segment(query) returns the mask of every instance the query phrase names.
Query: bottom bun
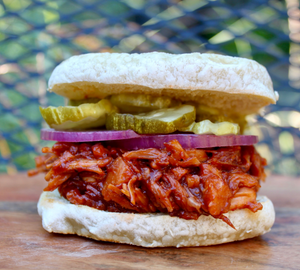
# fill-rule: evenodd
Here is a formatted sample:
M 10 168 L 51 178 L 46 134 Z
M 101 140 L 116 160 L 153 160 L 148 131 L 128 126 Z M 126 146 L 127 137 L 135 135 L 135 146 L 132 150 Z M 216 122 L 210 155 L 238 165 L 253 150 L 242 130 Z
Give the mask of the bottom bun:
M 134 245 L 148 247 L 166 247 L 173 246 L 177 247 L 188 246 L 203 246 L 212 245 L 241 240 L 258 236 L 268 232 L 271 228 L 275 219 L 275 211 L 272 203 L 267 197 L 259 196 L 258 201 L 263 204 L 263 209 L 254 213 L 247 209 L 233 211 L 225 214 L 231 221 L 237 230 L 235 230 L 220 219 L 216 219 L 210 216 L 201 216 L 196 220 L 187 220 L 176 217 L 172 217 L 166 214 L 145 214 L 119 213 L 102 211 L 86 206 L 72 204 L 64 198 L 56 190 L 52 192 L 43 192 L 38 203 L 38 212 L 42 218 L 43 228 L 49 232 L 67 234 L 76 234 L 98 240 L 129 244 Z

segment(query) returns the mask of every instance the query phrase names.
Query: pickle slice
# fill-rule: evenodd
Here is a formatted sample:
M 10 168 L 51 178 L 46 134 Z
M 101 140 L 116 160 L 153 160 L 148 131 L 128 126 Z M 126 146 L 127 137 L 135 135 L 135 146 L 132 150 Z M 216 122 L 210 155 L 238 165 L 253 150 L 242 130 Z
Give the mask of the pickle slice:
M 192 132 L 196 134 L 206 134 L 223 135 L 227 135 L 232 134 L 236 135 L 239 134 L 240 128 L 238 124 L 227 122 L 226 121 L 218 123 L 213 123 L 209 120 L 204 120 L 200 122 L 195 123 L 197 122 L 192 123 L 190 126 L 183 128 L 179 129 L 179 131 L 188 132 Z
M 186 104 L 190 104 L 196 106 L 196 122 L 200 122 L 204 120 L 209 120 L 213 122 L 213 123 L 220 122 L 226 122 L 235 123 L 239 125 L 240 129 L 240 133 L 243 134 L 244 131 L 248 124 L 246 119 L 246 115 L 241 115 L 229 114 L 219 111 L 218 109 L 209 107 L 202 104 L 198 104 L 191 102 L 190 102 Z
M 176 107 L 164 109 L 156 110 L 151 112 L 145 113 L 141 113 L 136 115 L 128 114 L 121 114 L 117 113 L 111 114 L 107 117 L 106 128 L 109 130 L 124 130 L 131 129 L 140 134 L 156 134 L 158 133 L 165 134 L 174 132 L 179 129 L 188 126 L 195 121 L 195 107 L 190 105 L 181 105 Z
M 44 119 L 50 127 L 56 130 L 80 130 L 103 126 L 105 125 L 107 116 L 109 113 L 118 112 L 117 107 L 113 106 L 109 100 L 103 99 L 97 103 L 91 104 L 86 103 L 76 107 L 72 106 L 66 106 L 54 107 L 50 106 L 46 108 L 41 108 L 40 106 L 40 111 Z
M 133 114 L 142 113 L 165 108 L 169 108 L 181 105 L 181 102 L 170 97 L 160 96 L 160 97 L 148 95 L 140 94 L 133 94 L 127 93 L 129 94 L 123 94 L 113 95 L 109 98 L 112 104 L 118 107 L 122 113 L 129 113 Z
M 101 100 L 98 98 L 86 98 L 88 99 L 76 100 L 69 100 L 68 102 L 68 106 L 78 106 L 82 104 L 89 103 L 97 103 Z
M 209 120 L 213 122 L 219 122 L 228 121 L 224 115 L 224 114 L 219 111 L 218 109 L 209 107 L 202 104 L 197 104 L 193 102 L 189 102 L 186 104 L 190 104 L 196 107 L 196 121 L 199 122 L 205 120 Z

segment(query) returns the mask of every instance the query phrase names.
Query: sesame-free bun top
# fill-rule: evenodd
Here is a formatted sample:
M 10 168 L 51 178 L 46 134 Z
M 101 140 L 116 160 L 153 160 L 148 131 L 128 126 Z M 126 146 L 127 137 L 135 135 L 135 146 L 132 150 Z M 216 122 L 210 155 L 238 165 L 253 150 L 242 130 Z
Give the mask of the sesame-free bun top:
M 256 113 L 263 107 L 271 103 L 275 103 L 278 98 L 278 93 L 274 92 L 271 79 L 265 67 L 252 60 L 215 54 L 202 54 L 198 53 L 184 54 L 171 54 L 159 52 L 137 54 L 117 53 L 96 53 L 74 56 L 63 62 L 55 68 L 50 78 L 48 86 L 49 90 L 70 99 L 82 99 L 94 97 L 103 98 L 113 94 L 126 93 L 132 93 L 170 96 L 185 101 L 194 101 L 230 113 L 245 114 Z

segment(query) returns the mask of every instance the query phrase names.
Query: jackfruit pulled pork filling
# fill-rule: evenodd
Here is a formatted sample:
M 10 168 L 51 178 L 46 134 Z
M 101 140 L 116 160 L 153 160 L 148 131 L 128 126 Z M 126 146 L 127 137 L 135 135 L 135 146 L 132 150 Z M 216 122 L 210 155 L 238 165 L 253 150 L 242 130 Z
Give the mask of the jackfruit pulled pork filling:
M 126 151 L 114 147 L 108 143 L 66 143 L 58 142 L 51 148 L 45 147 L 42 151 L 45 155 L 36 158 L 36 169 L 29 172 L 29 176 L 46 171 L 45 179 L 49 182 L 44 191 L 54 191 L 57 187 L 61 195 L 74 204 L 85 205 L 101 210 L 116 212 L 147 213 L 162 212 L 185 219 L 197 219 L 201 215 L 209 215 L 221 219 L 234 228 L 229 219 L 222 214 L 235 210 L 247 208 L 254 212 L 262 209 L 262 205 L 256 201 L 256 194 L 260 187 L 260 181 L 265 179 L 264 167 L 267 161 L 259 155 L 253 146 L 241 146 L 201 149 L 183 149 L 176 139 L 165 144 L 165 149 L 143 149 L 135 151 Z

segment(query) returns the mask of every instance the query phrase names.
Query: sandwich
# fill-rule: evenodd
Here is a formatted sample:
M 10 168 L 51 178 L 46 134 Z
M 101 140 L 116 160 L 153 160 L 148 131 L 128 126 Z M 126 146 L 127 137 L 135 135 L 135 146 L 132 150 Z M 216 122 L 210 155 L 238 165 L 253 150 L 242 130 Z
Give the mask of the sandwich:
M 253 60 L 219 55 L 194 53 L 177 55 L 157 52 L 138 54 L 116 53 L 101 53 L 73 56 L 56 67 L 49 80 L 48 90 L 67 98 L 67 106 L 40 108 L 43 117 L 49 126 L 41 131 L 41 139 L 56 141 L 53 146 L 42 148 L 43 155 L 36 158 L 36 169 L 29 171 L 30 176 L 44 171 L 47 184 L 38 203 L 38 209 L 44 229 L 49 232 L 78 235 L 99 240 L 148 247 L 208 246 L 251 238 L 268 232 L 274 223 L 275 213 L 272 203 L 267 197 L 257 195 L 261 182 L 267 177 L 264 169 L 268 162 L 256 151 L 254 145 L 259 140 L 256 136 L 243 134 L 247 126 L 246 116 L 259 113 L 266 105 L 277 103 L 278 93 L 274 92 L 271 79 L 265 68 Z

